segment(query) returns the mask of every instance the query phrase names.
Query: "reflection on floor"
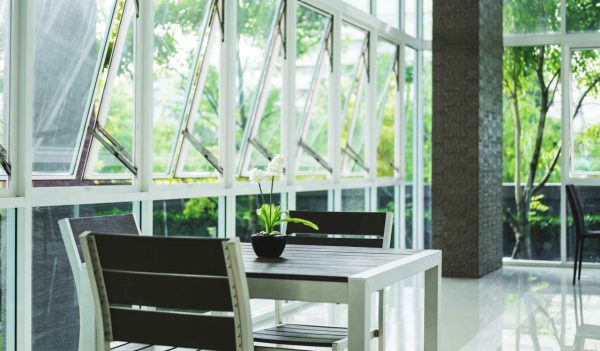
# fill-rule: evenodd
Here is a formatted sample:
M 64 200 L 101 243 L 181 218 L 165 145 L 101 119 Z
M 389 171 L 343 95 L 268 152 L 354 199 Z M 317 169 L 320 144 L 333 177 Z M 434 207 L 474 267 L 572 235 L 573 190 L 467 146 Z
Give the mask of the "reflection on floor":
M 600 270 L 589 268 L 583 270 L 581 281 L 575 288 L 571 284 L 572 270 L 561 268 L 506 267 L 481 279 L 454 279 L 444 278 L 442 287 L 441 334 L 441 350 L 600 350 Z M 423 326 L 423 277 L 416 277 L 390 289 L 386 310 L 388 315 L 387 324 L 386 350 L 423 350 Z M 287 322 L 314 324 L 346 325 L 346 305 L 311 304 L 284 316 Z M 252 305 L 255 312 L 258 307 L 272 306 L 271 302 L 257 302 Z

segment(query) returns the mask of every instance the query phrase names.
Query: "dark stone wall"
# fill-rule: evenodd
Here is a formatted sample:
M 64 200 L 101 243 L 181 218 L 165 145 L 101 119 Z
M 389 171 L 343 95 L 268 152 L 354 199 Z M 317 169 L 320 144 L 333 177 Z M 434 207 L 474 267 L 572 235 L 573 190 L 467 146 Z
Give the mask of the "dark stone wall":
M 501 267 L 502 253 L 502 87 L 502 1 L 492 0 L 434 0 L 433 11 L 433 109 L 432 132 L 432 247 L 443 250 L 443 272 L 445 276 L 478 277 Z

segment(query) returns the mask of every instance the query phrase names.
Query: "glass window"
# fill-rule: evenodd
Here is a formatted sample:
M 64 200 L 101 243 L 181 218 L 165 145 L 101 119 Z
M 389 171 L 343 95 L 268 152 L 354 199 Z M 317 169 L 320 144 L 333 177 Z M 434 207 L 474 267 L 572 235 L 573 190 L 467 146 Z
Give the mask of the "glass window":
M 505 186 L 504 204 L 505 238 L 504 254 L 515 258 L 528 259 L 559 259 L 560 226 L 552 221 L 559 220 L 560 196 L 556 187 L 551 187 L 549 183 L 560 182 L 560 155 L 559 151 L 561 138 L 560 67 L 560 49 L 556 46 L 504 48 L 504 67 L 503 94 L 504 98 L 503 135 L 503 182 L 513 184 Z M 530 183 L 531 174 L 530 167 L 532 163 L 536 165 L 535 179 Z M 543 123 L 543 134 L 539 133 L 540 118 L 544 118 Z M 529 201 L 528 192 L 533 195 Z M 521 185 L 515 190 L 514 185 Z
M 40 174 L 71 175 L 75 173 L 77 159 L 87 119 L 86 113 L 93 90 L 96 73 L 104 52 L 104 41 L 107 35 L 116 1 L 41 0 L 34 3 L 35 12 L 34 71 L 33 173 Z
M 416 112 L 416 91 L 415 80 L 417 76 L 416 56 L 417 54 L 416 50 L 407 46 L 405 48 L 405 56 L 404 97 L 404 107 L 405 129 L 406 140 L 403 147 L 404 153 L 404 177 L 407 182 L 412 182 L 414 170 L 413 166 L 414 164 L 413 150 L 414 142 L 414 124 Z
M 600 175 L 600 49 L 587 49 L 585 50 L 572 50 L 571 55 L 571 94 L 571 104 L 570 110 L 572 115 L 571 122 L 572 154 L 572 172 L 577 175 Z
M 377 188 L 377 211 L 382 212 L 387 212 L 392 213 L 393 217 L 393 224 L 398 220 L 395 217 L 395 186 L 389 186 L 387 187 L 381 187 Z M 390 243 L 391 247 L 394 247 L 396 231 L 395 230 L 396 226 L 394 224 L 392 227 L 392 235 Z
M 328 203 L 329 195 L 329 191 L 326 190 L 322 191 L 318 191 L 300 192 L 296 193 L 296 210 L 313 211 L 319 211 L 324 212 L 329 210 L 329 201 Z
M 433 16 L 433 7 L 432 0 L 423 0 L 423 35 L 425 40 L 432 40 L 433 19 L 432 14 Z
M 380 40 L 377 47 L 377 93 L 376 128 L 379 142 L 377 150 L 377 176 L 394 176 L 396 170 L 395 163 L 395 148 L 396 128 L 397 100 L 399 72 L 399 46 L 386 41 Z
M 423 155 L 423 170 L 424 186 L 423 190 L 424 226 L 424 244 L 426 249 L 431 247 L 431 181 L 432 149 L 431 131 L 432 125 L 432 55 L 431 51 L 423 51 L 423 90 L 424 94 L 423 98 L 424 130 Z
M 248 170 L 254 167 L 264 167 L 274 155 L 280 153 L 281 97 L 283 73 L 283 61 L 285 54 L 285 2 L 281 0 L 257 1 L 238 1 L 238 26 L 239 34 L 238 73 L 237 77 L 238 89 L 237 144 L 239 152 L 238 166 L 238 175 L 245 176 Z
M 586 229 L 591 230 L 600 230 L 600 188 L 596 186 L 580 186 L 576 189 L 583 209 Z M 574 223 L 572 217 L 572 212 L 567 204 L 568 211 L 567 230 L 567 254 L 568 260 L 573 261 L 575 251 L 576 237 Z M 583 262 L 592 262 L 596 263 L 600 262 L 600 242 L 597 240 L 585 240 L 584 244 L 583 257 Z M 559 227 L 560 223 L 559 218 L 555 218 L 552 224 Z M 553 243 L 553 246 L 559 245 L 559 243 Z
M 377 17 L 384 22 L 396 28 L 399 28 L 400 22 L 400 1 L 380 0 L 376 0 L 376 5 Z
M 329 140 L 328 136 L 330 115 L 329 94 L 333 56 L 332 45 L 333 23 L 332 16 L 313 8 L 301 4 L 297 8 L 297 49 L 296 72 L 296 119 L 298 147 L 297 162 L 297 175 L 298 179 L 315 178 L 323 178 L 329 175 L 332 171 L 328 155 Z
M 246 242 L 250 241 L 250 236 L 264 229 L 264 225 L 261 221 L 256 213 L 256 211 L 262 203 L 260 195 L 245 195 L 236 197 L 236 234 L 240 239 L 242 241 Z M 280 206 L 282 198 L 281 194 L 273 194 L 273 203 Z M 280 230 L 277 226 L 275 230 Z
M 370 13 L 370 0 L 342 0 L 345 2 L 365 12 Z
M 166 200 L 154 201 L 153 208 L 153 235 L 158 236 L 180 236 L 203 237 L 218 237 L 218 229 L 219 199 L 216 197 L 203 197 L 201 198 Z
M 368 189 L 359 188 L 355 189 L 341 189 L 342 205 L 342 211 L 353 212 L 362 212 L 368 210 L 368 203 L 367 199 Z
M 568 32 L 581 32 L 588 31 L 595 32 L 600 31 L 600 3 L 596 0 L 566 0 L 567 23 L 566 24 Z
M 36 351 L 57 350 L 78 350 L 79 322 L 78 302 L 72 273 L 58 225 L 58 219 L 130 213 L 132 213 L 132 203 L 119 203 L 117 204 L 104 204 L 48 207 L 38 207 L 33 209 L 33 261 L 31 281 L 32 285 L 32 349 Z
M 119 0 L 117 7 L 117 11 L 109 34 L 108 43 L 103 63 L 96 79 L 96 85 L 90 113 L 90 124 L 92 137 L 92 143 L 89 151 L 85 150 L 82 157 L 87 158 L 85 178 L 104 178 L 108 176 L 119 178 L 129 178 L 136 173 L 133 156 L 134 152 L 134 135 L 135 127 L 134 104 L 134 46 L 135 6 L 132 0 Z
M 341 32 L 341 79 L 342 105 L 342 133 L 341 137 L 342 159 L 342 175 L 347 176 L 358 176 L 365 175 L 368 170 L 365 160 L 365 134 L 367 107 L 367 87 L 369 79 L 369 33 L 352 25 L 343 22 Z
M 154 170 L 156 178 L 187 178 L 208 177 L 216 179 L 221 171 L 218 143 L 219 127 L 219 87 L 220 47 L 222 36 L 219 15 L 222 11 L 222 2 L 218 0 L 201 0 L 189 1 L 157 0 L 154 25 L 155 42 L 154 71 L 154 128 L 153 135 Z
M 405 191 L 404 195 L 405 201 L 404 218 L 404 224 L 406 233 L 405 236 L 405 247 L 411 249 L 409 248 L 414 248 L 413 226 L 414 222 L 414 215 L 413 188 L 413 184 L 408 184 L 404 186 Z
M 417 36 L 417 0 L 404 0 L 404 31 L 409 35 L 415 37 Z
M 560 0 L 532 0 L 528 1 L 514 0 L 504 0 L 503 5 L 503 20 L 504 34 L 546 33 L 559 31 L 560 27 Z

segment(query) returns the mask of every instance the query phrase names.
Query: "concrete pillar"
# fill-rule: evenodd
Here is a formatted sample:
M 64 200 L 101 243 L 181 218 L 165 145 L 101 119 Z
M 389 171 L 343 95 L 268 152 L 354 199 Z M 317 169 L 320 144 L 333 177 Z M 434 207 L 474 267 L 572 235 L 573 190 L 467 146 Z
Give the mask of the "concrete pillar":
M 433 0 L 433 109 L 432 132 L 432 213 L 433 248 L 443 250 L 443 272 L 445 276 L 468 277 L 479 277 L 500 268 L 502 263 L 502 88 L 502 0 Z

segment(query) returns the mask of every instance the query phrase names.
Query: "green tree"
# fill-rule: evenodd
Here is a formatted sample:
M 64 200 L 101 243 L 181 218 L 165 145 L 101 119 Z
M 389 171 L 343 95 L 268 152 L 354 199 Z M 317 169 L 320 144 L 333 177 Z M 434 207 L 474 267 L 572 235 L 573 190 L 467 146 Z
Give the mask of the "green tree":
M 515 236 L 515 244 L 512 254 L 513 258 L 532 258 L 531 245 L 531 222 L 539 213 L 548 210 L 541 202 L 540 192 L 548 181 L 560 181 L 558 162 L 561 154 L 560 135 L 560 120 L 549 115 L 558 94 L 561 73 L 560 48 L 553 46 L 535 46 L 531 47 L 506 47 L 503 59 L 504 74 L 503 85 L 505 100 L 505 122 L 504 179 L 515 181 L 515 214 L 509 208 L 505 209 L 505 219 L 509 224 Z M 505 19 L 509 18 L 514 32 L 525 32 L 542 28 L 554 30 L 559 27 L 560 22 L 558 2 L 546 0 L 510 0 L 505 3 L 504 11 Z M 597 91 L 597 70 L 592 70 L 582 61 L 574 60 L 572 70 L 586 72 L 587 81 L 581 80 L 577 84 L 587 84 L 590 92 Z M 583 94 L 577 106 L 579 106 L 587 94 Z M 575 108 L 573 116 L 579 114 L 579 108 Z M 588 52 L 588 59 L 596 53 Z M 595 12 L 590 12 L 587 16 L 595 16 Z M 540 26 L 540 18 L 545 22 Z

